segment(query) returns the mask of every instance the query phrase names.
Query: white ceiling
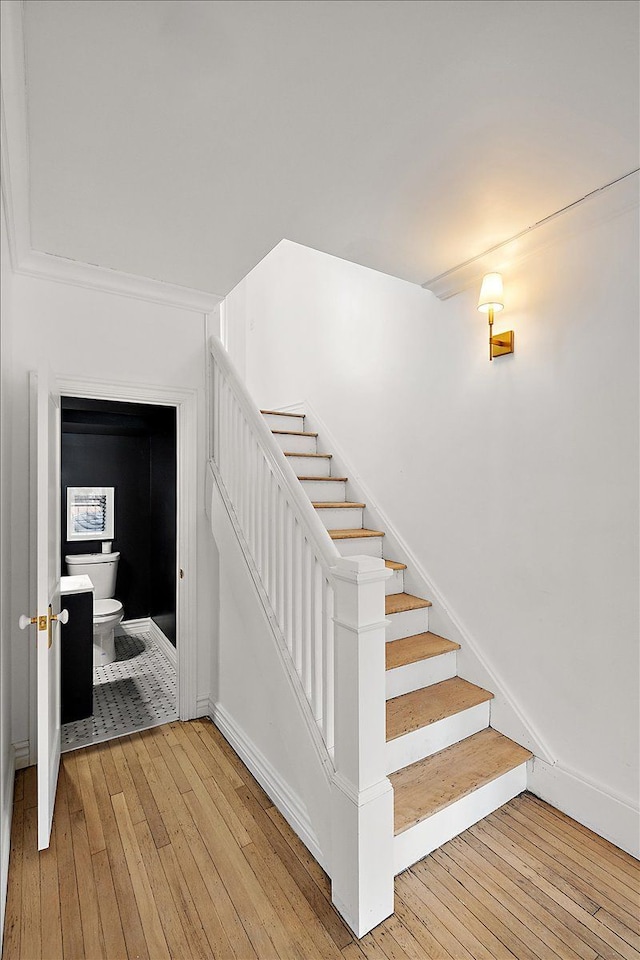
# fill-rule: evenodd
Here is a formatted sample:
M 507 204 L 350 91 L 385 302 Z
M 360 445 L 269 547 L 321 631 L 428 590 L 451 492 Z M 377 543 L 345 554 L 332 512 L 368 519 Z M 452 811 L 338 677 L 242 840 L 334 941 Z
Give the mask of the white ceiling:
M 30 152 L 32 242 L 34 249 L 224 295 L 283 237 L 419 283 L 477 254 L 638 166 L 638 3 L 627 0 L 176 0 L 25 0 L 25 21 Z

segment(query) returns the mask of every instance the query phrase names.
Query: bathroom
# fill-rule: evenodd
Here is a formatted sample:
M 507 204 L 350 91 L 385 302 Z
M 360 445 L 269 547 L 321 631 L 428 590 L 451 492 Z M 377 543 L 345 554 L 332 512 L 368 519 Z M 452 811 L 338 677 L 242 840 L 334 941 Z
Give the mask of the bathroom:
M 176 528 L 176 407 L 168 406 L 61 397 L 61 555 L 62 590 L 96 587 L 88 610 L 93 618 L 93 642 L 88 645 L 86 619 L 76 642 L 70 624 L 64 628 L 62 650 L 62 749 L 72 749 L 177 718 Z M 91 528 L 80 534 L 69 518 L 89 494 L 95 494 L 113 529 L 101 525 L 93 540 Z M 67 595 L 65 599 L 70 609 L 79 598 Z

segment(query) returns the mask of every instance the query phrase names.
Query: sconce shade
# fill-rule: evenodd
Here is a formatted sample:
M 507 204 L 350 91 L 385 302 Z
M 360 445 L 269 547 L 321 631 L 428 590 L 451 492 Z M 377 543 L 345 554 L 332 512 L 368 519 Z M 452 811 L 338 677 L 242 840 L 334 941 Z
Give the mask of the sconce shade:
M 491 308 L 496 312 L 502 310 L 504 306 L 503 297 L 503 288 L 502 275 L 498 273 L 488 273 L 483 278 L 477 309 L 481 312 L 488 313 Z

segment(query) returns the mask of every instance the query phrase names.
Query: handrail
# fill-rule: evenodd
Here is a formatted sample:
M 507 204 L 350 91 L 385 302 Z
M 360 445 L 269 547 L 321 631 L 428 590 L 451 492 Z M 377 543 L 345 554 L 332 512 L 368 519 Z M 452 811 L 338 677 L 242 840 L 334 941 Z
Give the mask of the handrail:
M 222 369 L 233 389 L 245 417 L 259 441 L 265 456 L 296 507 L 299 514 L 298 519 L 304 523 L 318 552 L 318 559 L 322 561 L 327 573 L 335 566 L 340 554 L 321 521 L 288 462 L 243 382 L 220 339 L 213 334 L 210 338 L 211 354 Z

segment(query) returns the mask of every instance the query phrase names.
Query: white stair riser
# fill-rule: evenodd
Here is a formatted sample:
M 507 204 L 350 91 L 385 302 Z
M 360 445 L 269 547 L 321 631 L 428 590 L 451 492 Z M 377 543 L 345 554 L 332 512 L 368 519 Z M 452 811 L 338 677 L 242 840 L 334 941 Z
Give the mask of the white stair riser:
M 428 631 L 428 607 L 418 609 L 406 611 L 399 613 L 393 614 L 387 617 L 388 622 L 386 632 L 386 642 L 398 639 L 419 634 Z
M 525 790 L 527 785 L 527 764 L 524 763 L 451 804 L 415 826 L 394 837 L 394 873 L 398 874 L 491 813 Z
M 425 758 L 484 729 L 489 725 L 490 713 L 490 702 L 487 701 L 435 722 L 386 743 L 386 759 L 387 775 L 417 761 Z
M 346 481 L 315 481 L 301 480 L 302 486 L 312 502 L 344 502 L 346 499 Z M 310 474 L 319 476 L 321 474 Z
M 273 435 L 282 450 L 289 452 L 312 453 L 317 452 L 317 438 L 312 436 L 303 436 L 273 433 Z
M 404 571 L 402 570 L 396 571 L 394 570 L 391 577 L 385 581 L 385 594 L 389 595 L 404 592 Z
M 363 525 L 363 508 L 354 508 L 347 507 L 343 508 L 321 508 L 316 511 L 321 521 L 328 530 L 333 529 L 362 529 Z
M 304 431 L 304 416 L 298 416 L 294 417 L 282 415 L 271 414 L 263 415 L 265 421 L 271 430 L 283 430 Z
M 390 699 L 434 684 L 455 677 L 457 672 L 456 651 L 446 653 L 390 670 L 386 670 L 386 700 Z
M 317 476 L 329 476 L 331 471 L 331 459 L 323 457 L 298 457 L 292 456 L 287 459 L 295 474 L 298 476 L 312 475 Z
M 370 537 L 368 538 L 355 538 L 336 540 L 334 542 L 340 554 L 345 557 L 362 555 L 369 556 L 382 557 L 382 551 L 383 537 Z

